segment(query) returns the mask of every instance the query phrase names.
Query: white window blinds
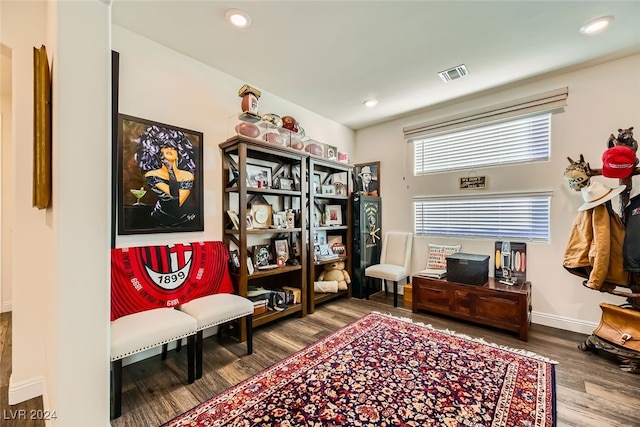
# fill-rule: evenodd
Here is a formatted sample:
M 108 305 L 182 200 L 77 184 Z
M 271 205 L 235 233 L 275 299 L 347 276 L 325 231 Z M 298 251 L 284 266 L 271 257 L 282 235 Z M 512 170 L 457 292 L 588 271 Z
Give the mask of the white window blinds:
M 515 119 L 466 130 L 454 131 L 441 135 L 414 140 L 414 175 L 421 174 L 534 161 L 544 161 L 549 159 L 550 143 L 550 113 Z
M 481 197 L 414 198 L 414 231 L 416 235 L 512 239 L 529 241 L 548 242 L 550 237 L 550 192 L 538 192 L 513 195 L 496 195 Z

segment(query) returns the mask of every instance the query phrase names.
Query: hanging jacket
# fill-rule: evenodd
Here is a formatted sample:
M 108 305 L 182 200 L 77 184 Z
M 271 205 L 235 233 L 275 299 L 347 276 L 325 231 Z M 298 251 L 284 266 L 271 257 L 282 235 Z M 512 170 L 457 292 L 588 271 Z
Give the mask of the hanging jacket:
M 573 274 L 588 279 L 583 285 L 598 290 L 604 285 L 610 288 L 617 286 L 628 286 L 628 273 L 624 271 L 622 251 L 625 234 L 625 228 L 619 216 L 611 210 L 610 202 L 578 213 L 573 223 L 564 257 L 563 267 Z

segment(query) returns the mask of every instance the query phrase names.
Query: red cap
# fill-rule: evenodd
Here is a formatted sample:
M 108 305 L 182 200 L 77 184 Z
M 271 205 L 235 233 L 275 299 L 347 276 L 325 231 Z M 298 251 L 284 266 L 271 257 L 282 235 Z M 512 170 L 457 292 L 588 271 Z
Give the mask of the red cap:
M 608 149 L 603 153 L 602 160 L 603 164 L 602 175 L 606 177 L 623 179 L 631 176 L 634 170 L 636 162 L 635 150 L 627 146 L 619 145 Z

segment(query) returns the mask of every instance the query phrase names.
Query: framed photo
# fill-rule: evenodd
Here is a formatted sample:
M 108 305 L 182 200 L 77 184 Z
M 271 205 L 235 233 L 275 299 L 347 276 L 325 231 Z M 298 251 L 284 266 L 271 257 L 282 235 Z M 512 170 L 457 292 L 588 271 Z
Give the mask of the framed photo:
M 334 195 L 336 194 L 336 190 L 334 185 L 322 185 L 322 194 L 325 195 Z
M 239 255 L 238 250 L 233 250 L 231 251 L 230 252 L 230 259 L 233 272 L 237 272 L 240 267 Z
M 287 239 L 274 239 L 273 241 L 274 251 L 275 257 L 278 259 L 282 258 L 285 263 L 289 258 L 289 244 Z
M 374 162 L 370 163 L 354 164 L 354 176 L 356 183 L 356 190 L 361 194 L 379 197 L 380 195 L 380 190 L 379 186 L 380 182 L 380 162 Z
M 335 243 L 331 245 L 332 253 L 337 255 L 340 257 L 346 257 L 347 255 L 346 250 L 346 246 L 342 243 Z
M 340 205 L 326 205 L 325 208 L 326 221 L 326 225 L 342 225 L 342 210 Z
M 253 228 L 258 229 L 270 228 L 272 224 L 273 216 L 272 205 L 268 204 L 260 204 L 252 203 L 251 206 L 251 214 L 253 218 Z
M 254 188 L 267 188 L 271 187 L 272 183 L 272 172 L 271 167 L 267 166 L 251 164 L 247 163 L 246 169 L 247 169 L 246 173 L 247 185 Z
M 197 231 L 204 231 L 203 181 L 202 176 L 203 133 L 145 119 L 119 114 L 118 125 L 117 146 L 114 153 L 118 183 L 117 188 L 117 213 L 118 235 Z
M 270 264 L 271 254 L 269 245 L 265 244 L 259 245 L 253 245 L 253 264 L 255 268 L 267 266 Z
M 252 259 L 251 257 L 247 257 L 247 270 L 249 275 L 252 275 L 254 272 L 254 268 L 253 264 Z
M 246 229 L 253 229 L 254 227 L 253 215 L 251 213 L 247 213 L 246 220 Z
M 315 194 L 319 194 L 321 191 L 321 178 L 320 174 L 314 174 L 312 183 L 313 185 L 313 191 Z
M 279 189 L 286 190 L 293 190 L 294 188 L 294 182 L 292 179 L 286 178 L 280 178 L 279 183 Z
M 229 217 L 233 226 L 233 229 L 239 229 L 239 219 L 237 211 L 229 210 L 228 209 L 227 214 Z

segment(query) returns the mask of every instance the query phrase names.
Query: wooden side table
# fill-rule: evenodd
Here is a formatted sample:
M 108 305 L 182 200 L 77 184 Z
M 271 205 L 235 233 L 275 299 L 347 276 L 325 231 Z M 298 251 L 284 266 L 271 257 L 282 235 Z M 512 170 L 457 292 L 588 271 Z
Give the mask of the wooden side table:
M 491 277 L 485 285 L 470 285 L 439 279 L 435 279 L 418 276 L 413 276 L 412 280 L 413 292 L 412 312 L 416 313 L 420 310 L 441 314 L 518 333 L 520 340 L 528 341 L 528 332 L 531 319 L 531 282 L 525 282 L 511 286 L 503 284 Z

